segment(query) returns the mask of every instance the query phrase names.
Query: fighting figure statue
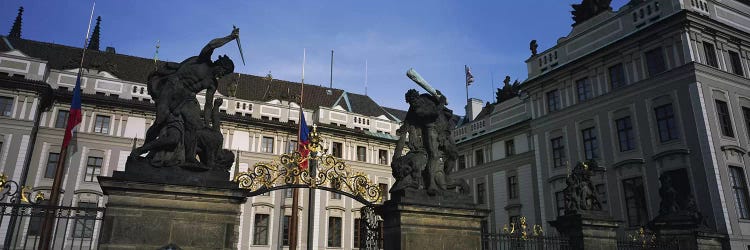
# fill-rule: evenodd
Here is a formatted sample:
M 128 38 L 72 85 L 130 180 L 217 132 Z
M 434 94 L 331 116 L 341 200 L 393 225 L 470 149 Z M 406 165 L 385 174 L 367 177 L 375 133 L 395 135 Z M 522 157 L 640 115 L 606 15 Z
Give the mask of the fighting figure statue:
M 454 114 L 447 107 L 447 99 L 438 91 L 434 89 L 412 69 L 406 74 L 414 81 L 425 89 L 430 94 L 419 94 L 418 90 L 410 89 L 405 96 L 406 102 L 411 104 L 402 125 L 397 131 L 399 138 L 391 166 L 396 182 L 390 192 L 396 192 L 406 189 L 426 189 L 429 195 L 438 195 L 447 190 L 460 187 L 462 191 L 467 191 L 466 185 L 459 181 L 452 179 L 449 175 L 457 157 L 457 149 L 451 137 L 451 131 L 455 126 L 452 119 Z M 409 152 L 402 156 L 401 154 L 405 145 L 409 148 Z
M 596 193 L 595 188 L 590 178 L 599 172 L 605 172 L 604 168 L 598 166 L 597 162 L 592 160 L 583 162 L 579 162 L 572 170 L 569 174 L 566 180 L 567 185 L 563 192 L 565 204 L 565 214 L 573 214 L 585 211 L 601 211 L 602 207 Z
M 239 35 L 239 29 L 235 27 L 228 36 L 211 40 L 201 51 L 199 55 L 188 58 L 180 63 L 166 63 L 148 76 L 147 84 L 148 92 L 156 104 L 156 116 L 155 120 L 146 133 L 144 145 L 134 150 L 130 156 L 139 156 L 147 152 L 147 157 L 154 167 L 165 167 L 178 166 L 193 170 L 208 170 L 226 167 L 226 162 L 232 162 L 234 157 L 230 152 L 225 152 L 221 149 L 223 138 L 219 131 L 219 107 L 222 101 L 218 99 L 214 104 L 214 95 L 218 86 L 218 79 L 232 73 L 234 69 L 234 64 L 228 56 L 224 55 L 212 62 L 211 58 L 214 50 L 233 40 L 237 39 Z M 201 118 L 201 107 L 195 95 L 205 90 L 205 104 Z M 200 155 L 200 162 L 195 158 Z

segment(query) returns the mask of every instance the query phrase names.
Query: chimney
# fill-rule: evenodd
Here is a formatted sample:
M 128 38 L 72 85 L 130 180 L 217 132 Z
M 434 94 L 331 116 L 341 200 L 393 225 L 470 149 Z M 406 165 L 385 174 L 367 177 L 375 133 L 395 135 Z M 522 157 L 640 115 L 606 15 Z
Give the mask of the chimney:
M 474 98 L 470 98 L 468 103 L 466 107 L 466 115 L 467 121 L 473 121 L 477 116 L 479 114 L 483 107 L 483 101 L 479 99 Z
M 114 47 L 108 46 L 107 48 L 106 46 L 105 52 L 108 53 L 116 54 L 116 51 Z
M 88 49 L 95 50 L 99 50 L 100 42 L 100 32 L 101 16 L 98 16 L 96 20 L 98 20 L 97 21 L 88 44 Z

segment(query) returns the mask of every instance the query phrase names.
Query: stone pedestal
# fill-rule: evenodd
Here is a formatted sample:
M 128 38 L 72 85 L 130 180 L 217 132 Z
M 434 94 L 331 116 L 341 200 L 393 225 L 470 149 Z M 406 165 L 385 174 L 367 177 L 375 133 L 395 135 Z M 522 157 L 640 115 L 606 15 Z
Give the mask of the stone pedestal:
M 477 208 L 468 199 L 446 199 L 440 198 L 433 200 L 416 198 L 411 199 L 402 195 L 395 194 L 393 199 L 385 202 L 382 206 L 377 208 L 377 212 L 384 220 L 384 250 L 451 250 L 455 249 L 470 250 L 481 250 L 481 221 L 489 214 L 489 210 Z M 412 196 L 417 197 L 427 197 L 424 193 Z
M 658 238 L 677 242 L 679 249 L 698 250 L 696 249 L 717 250 L 724 249 L 725 244 L 728 249 L 727 240 L 727 236 L 716 232 L 701 223 L 697 222 L 695 218 L 687 215 L 677 214 L 657 217 L 648 225 L 656 233 Z
M 187 180 L 188 184 L 178 185 L 180 175 L 171 176 L 175 180 L 168 184 L 154 180 L 165 176 L 135 178 L 136 174 L 116 171 L 112 177 L 99 177 L 99 182 L 103 192 L 108 196 L 107 209 L 102 226 L 99 249 L 158 249 L 172 243 L 185 250 L 194 249 L 235 249 L 238 241 L 240 205 L 246 201 L 243 191 L 233 188 L 230 181 L 197 184 L 196 180 Z M 175 169 L 168 171 L 184 171 Z
M 617 242 L 616 231 L 620 222 L 601 212 L 589 212 L 583 213 L 559 216 L 556 221 L 550 221 L 550 223 L 564 237 L 568 238 L 570 243 L 571 249 L 617 249 Z

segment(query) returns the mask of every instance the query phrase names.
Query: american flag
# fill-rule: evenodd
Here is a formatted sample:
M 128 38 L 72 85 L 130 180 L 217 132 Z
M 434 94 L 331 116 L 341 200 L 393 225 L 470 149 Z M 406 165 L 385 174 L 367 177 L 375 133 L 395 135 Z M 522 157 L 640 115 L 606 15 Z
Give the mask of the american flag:
M 465 65 L 465 70 L 466 84 L 467 86 L 472 85 L 470 84 L 474 82 L 474 78 L 469 67 Z

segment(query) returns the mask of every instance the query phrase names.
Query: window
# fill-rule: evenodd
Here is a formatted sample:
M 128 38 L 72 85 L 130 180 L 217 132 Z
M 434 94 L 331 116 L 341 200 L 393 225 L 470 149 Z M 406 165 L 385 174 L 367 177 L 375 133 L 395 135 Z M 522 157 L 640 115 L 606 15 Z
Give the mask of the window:
M 67 110 L 58 110 L 57 116 L 56 118 L 54 127 L 57 128 L 66 128 L 67 122 L 69 115 L 69 111 Z
M 518 197 L 518 180 L 517 176 L 511 176 L 507 178 L 508 182 L 508 198 L 511 199 L 517 199 Z
M 389 196 L 389 193 L 388 184 L 383 183 L 379 183 L 378 186 L 380 190 L 380 196 L 382 201 L 385 201 L 389 199 L 388 194 Z
M 6 97 L 0 97 L 0 116 L 4 116 L 8 117 L 12 116 L 13 106 L 14 102 L 14 98 Z
M 45 216 L 44 207 L 49 205 L 49 200 L 41 200 L 37 207 L 32 209 L 32 214 L 29 222 L 28 235 L 38 236 L 40 235 L 43 221 Z
M 508 156 L 515 155 L 514 139 L 513 141 L 512 139 L 510 140 L 505 141 L 505 149 L 506 157 Z
M 478 184 L 477 185 L 477 190 L 476 188 L 477 194 L 477 203 L 480 204 L 485 204 L 485 194 L 486 192 L 484 183 L 480 183 Z
M 284 194 L 286 198 L 293 198 L 293 193 L 295 189 L 293 188 L 288 188 L 284 190 L 285 193 Z
M 666 70 L 664 55 L 661 47 L 648 51 L 645 53 L 648 72 L 649 76 L 653 76 Z
M 483 150 L 481 149 L 475 151 L 475 166 L 483 164 L 484 162 Z
M 261 151 L 265 153 L 273 153 L 274 145 L 274 138 L 272 137 L 264 137 L 266 136 L 262 137 L 261 147 Z
M 750 204 L 749 202 L 747 185 L 743 169 L 735 166 L 729 166 L 729 172 L 732 188 L 734 192 L 737 213 L 741 218 L 746 219 L 750 219 Z
M 595 187 L 597 194 L 597 198 L 598 198 L 603 210 L 607 210 L 608 208 L 607 204 L 608 202 L 606 186 L 605 184 L 597 184 Z
M 362 220 L 358 218 L 356 218 L 354 219 L 353 238 L 353 247 L 356 248 L 360 248 L 361 232 L 360 226 L 361 227 Z
M 101 170 L 103 159 L 104 158 L 96 157 L 88 157 L 86 168 L 86 172 L 85 174 L 84 181 L 88 182 L 92 182 L 96 180 L 96 176 L 98 176 L 101 174 Z
M 610 84 L 613 89 L 621 87 L 626 85 L 625 75 L 624 70 L 622 63 L 619 63 L 615 65 L 610 67 L 609 66 L 608 72 L 609 71 Z
M 109 116 L 101 115 L 96 115 L 95 122 L 94 132 L 97 133 L 107 134 L 109 133 L 110 123 L 110 118 Z
M 357 161 L 361 161 L 365 162 L 366 160 L 366 147 L 362 146 L 357 146 Z
M 552 139 L 551 140 L 552 154 L 553 162 L 553 166 L 554 168 L 558 168 L 564 166 L 566 163 L 566 157 L 564 145 L 562 141 L 562 137 L 557 137 Z
M 577 91 L 578 101 L 581 102 L 590 99 L 592 96 L 592 89 L 591 85 L 588 80 L 588 78 L 583 78 L 576 81 L 576 85 Z
M 729 56 L 732 69 L 732 73 L 742 76 L 744 76 L 740 55 L 736 52 L 732 51 L 728 51 Z
M 94 231 L 94 224 L 95 226 L 97 212 L 91 208 L 97 208 L 97 203 L 91 202 L 79 202 L 77 207 L 81 209 L 75 216 L 74 233 L 74 238 L 92 238 Z
M 333 156 L 337 157 L 338 158 L 342 158 L 342 143 L 338 142 L 333 142 L 332 145 L 332 152 Z
M 565 214 L 565 204 L 564 193 L 561 191 L 557 192 L 555 192 L 555 197 L 557 213 L 558 216 L 561 216 Z
M 594 127 L 592 127 L 581 130 L 584 148 L 584 159 L 589 160 L 598 158 L 598 149 L 596 133 Z
M 718 100 L 715 100 L 717 112 L 718 119 L 720 124 L 722 135 L 729 137 L 734 137 L 731 119 L 728 108 L 726 102 Z
M 329 217 L 328 220 L 328 229 L 327 246 L 330 247 L 341 247 L 342 225 L 342 221 L 341 217 Z
M 466 168 L 466 159 L 465 155 L 460 155 L 457 160 L 458 170 L 462 170 Z
M 710 66 L 714 67 L 718 67 L 718 63 L 716 53 L 716 51 L 713 44 L 705 42 L 703 42 L 703 45 L 706 59 L 705 63 Z
M 49 153 L 47 161 L 47 163 L 44 176 L 46 178 L 54 178 L 54 177 L 59 159 L 59 153 Z
M 289 232 L 291 216 L 285 215 L 283 218 L 283 222 L 282 231 L 283 229 L 282 236 L 282 245 L 284 246 L 288 246 L 290 245 Z
M 635 137 L 632 126 L 632 122 L 630 116 L 626 116 L 615 121 L 617 129 L 620 151 L 622 152 L 631 150 L 635 149 Z
M 331 179 L 330 184 L 332 189 L 340 190 L 341 186 L 341 184 L 339 180 L 337 179 Z M 330 192 L 331 194 L 331 199 L 340 200 L 341 198 L 341 194 L 334 192 Z
M 255 214 L 254 226 L 253 239 L 253 245 L 268 245 L 269 215 L 267 214 Z
M 750 138 L 750 108 L 746 107 L 742 107 L 742 110 L 745 123 L 746 131 L 747 134 Z
M 378 151 L 379 163 L 383 165 L 388 165 L 388 151 L 386 150 L 382 150 L 382 149 Z
M 636 177 L 634 178 L 626 179 L 622 181 L 626 208 L 627 212 L 626 214 L 628 225 L 632 227 L 645 225 L 647 223 L 648 219 L 643 181 L 641 177 Z
M 291 153 L 296 151 L 297 149 L 298 144 L 296 140 L 289 140 L 286 153 Z
M 547 98 L 548 112 L 558 111 L 561 107 L 559 92 L 557 89 L 547 92 Z
M 654 108 L 660 140 L 661 142 L 665 142 L 677 139 L 679 138 L 677 127 L 674 116 L 673 108 L 671 104 L 667 104 Z

